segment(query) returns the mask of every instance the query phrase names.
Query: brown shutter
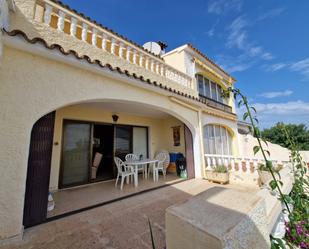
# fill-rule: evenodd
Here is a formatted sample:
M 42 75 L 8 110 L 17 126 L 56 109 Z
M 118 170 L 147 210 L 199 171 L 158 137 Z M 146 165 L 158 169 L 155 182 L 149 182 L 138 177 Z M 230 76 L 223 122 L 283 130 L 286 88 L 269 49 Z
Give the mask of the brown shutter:
M 31 133 L 30 148 L 29 153 L 27 174 L 25 198 L 23 223 L 25 227 L 27 227 L 39 224 L 45 221 L 47 213 L 48 196 L 52 149 L 54 128 L 55 116 L 55 112 L 52 112 L 39 119 L 34 125 Z
M 194 158 L 193 147 L 193 139 L 192 134 L 189 128 L 185 125 L 184 124 L 185 137 L 185 141 L 186 157 L 187 169 L 188 179 L 196 178 L 195 177 Z

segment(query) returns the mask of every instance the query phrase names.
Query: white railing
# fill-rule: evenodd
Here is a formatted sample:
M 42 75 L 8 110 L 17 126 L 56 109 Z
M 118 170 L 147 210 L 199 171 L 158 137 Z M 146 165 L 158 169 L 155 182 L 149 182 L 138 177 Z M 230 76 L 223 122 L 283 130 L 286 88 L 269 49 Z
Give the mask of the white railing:
M 265 161 L 261 159 L 251 158 L 237 157 L 230 155 L 205 154 L 205 160 L 206 170 L 211 170 L 215 168 L 215 167 L 219 165 L 223 165 L 227 167 L 230 171 L 238 171 L 246 173 L 254 173 L 262 163 L 263 164 L 265 165 Z M 285 165 L 290 162 L 287 161 L 269 160 L 272 161 L 274 167 L 278 166 L 279 165 Z
M 186 74 L 166 64 L 162 58 L 158 57 L 135 44 L 130 42 L 124 38 L 122 38 L 98 25 L 55 3 L 48 0 L 38 0 L 36 6 L 35 20 L 41 21 L 47 25 L 82 41 L 86 42 L 95 47 L 103 50 L 117 57 L 135 65 L 142 67 L 146 70 L 175 82 L 187 88 L 194 89 L 194 79 Z

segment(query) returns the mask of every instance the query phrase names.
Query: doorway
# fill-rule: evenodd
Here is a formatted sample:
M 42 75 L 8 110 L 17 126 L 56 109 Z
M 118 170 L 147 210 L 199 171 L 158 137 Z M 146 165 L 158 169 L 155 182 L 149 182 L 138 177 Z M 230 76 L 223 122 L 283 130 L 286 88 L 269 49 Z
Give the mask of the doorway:
M 141 158 L 148 158 L 148 128 L 139 126 L 96 123 L 81 121 L 64 120 L 63 125 L 63 139 L 62 150 L 61 171 L 59 177 L 59 188 L 64 188 L 81 185 L 94 182 L 114 179 L 118 173 L 114 163 L 114 155 L 125 161 L 125 155 L 132 153 L 136 154 Z

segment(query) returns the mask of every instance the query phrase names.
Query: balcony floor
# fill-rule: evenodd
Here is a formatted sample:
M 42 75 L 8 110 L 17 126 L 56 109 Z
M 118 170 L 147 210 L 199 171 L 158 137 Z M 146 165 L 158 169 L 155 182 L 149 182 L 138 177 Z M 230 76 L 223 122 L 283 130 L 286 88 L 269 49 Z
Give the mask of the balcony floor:
M 120 190 L 120 181 L 119 179 L 117 189 L 115 186 L 115 180 L 111 180 L 97 183 L 89 184 L 77 187 L 65 189 L 60 190 L 54 193 L 53 196 L 55 203 L 55 209 L 47 213 L 48 218 L 60 215 L 71 212 L 77 210 L 108 202 L 147 190 L 159 187 L 161 186 L 173 184 L 183 180 L 175 174 L 167 173 L 165 180 L 161 174 L 158 182 L 154 182 L 151 174 L 149 179 L 144 179 L 140 173 L 139 176 L 138 187 L 134 187 L 133 183 L 128 184 L 124 183 L 123 190 Z

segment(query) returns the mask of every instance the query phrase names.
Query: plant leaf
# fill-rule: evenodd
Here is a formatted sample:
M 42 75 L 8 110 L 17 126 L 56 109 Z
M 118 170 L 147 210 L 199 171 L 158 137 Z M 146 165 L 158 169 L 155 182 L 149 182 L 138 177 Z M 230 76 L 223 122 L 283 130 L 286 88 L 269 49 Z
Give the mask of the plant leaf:
M 241 100 L 239 100 L 238 105 L 239 108 L 243 103 L 243 101 Z
M 254 108 L 256 107 L 251 106 L 250 108 L 256 113 L 257 113 L 256 109 Z
M 269 183 L 269 185 L 273 191 L 277 186 L 277 184 L 275 180 L 271 180 Z
M 249 113 L 247 111 L 245 114 L 244 112 L 243 119 L 245 121 L 249 115 Z
M 254 155 L 256 155 L 260 149 L 260 147 L 258 146 L 254 146 L 253 151 L 254 151 Z

